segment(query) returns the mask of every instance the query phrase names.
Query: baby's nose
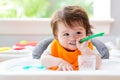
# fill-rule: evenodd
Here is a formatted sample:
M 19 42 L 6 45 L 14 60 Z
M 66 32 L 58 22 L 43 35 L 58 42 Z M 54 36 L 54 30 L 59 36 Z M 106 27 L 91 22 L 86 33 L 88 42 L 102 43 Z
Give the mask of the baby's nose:
M 75 40 L 80 37 L 77 36 L 75 35 L 72 35 L 71 38 L 71 40 Z

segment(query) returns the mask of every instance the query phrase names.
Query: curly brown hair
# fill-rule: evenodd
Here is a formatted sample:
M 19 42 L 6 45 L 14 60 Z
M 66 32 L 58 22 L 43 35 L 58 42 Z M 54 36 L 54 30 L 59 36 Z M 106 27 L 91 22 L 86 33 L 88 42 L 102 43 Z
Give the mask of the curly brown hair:
M 72 28 L 72 26 L 74 23 L 75 22 L 79 23 L 78 24 L 83 26 L 86 31 L 86 35 L 88 35 L 92 34 L 91 28 L 93 27 L 90 25 L 88 16 L 85 10 L 80 6 L 67 6 L 59 10 L 54 13 L 51 19 L 51 26 L 53 33 L 54 37 L 58 36 L 57 35 L 57 33 L 58 29 L 57 31 L 58 22 L 62 22 L 66 25 L 67 25 Z

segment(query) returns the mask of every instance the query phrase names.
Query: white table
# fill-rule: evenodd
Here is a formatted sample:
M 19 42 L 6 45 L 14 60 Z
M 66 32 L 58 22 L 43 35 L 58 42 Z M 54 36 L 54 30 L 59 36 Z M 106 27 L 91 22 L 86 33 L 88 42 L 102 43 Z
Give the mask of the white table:
M 30 53 L 0 53 L 0 62 L 5 61 L 11 59 L 19 58 L 28 57 L 32 56 L 32 52 L 28 52 Z
M 0 72 L 0 80 L 120 80 L 120 59 L 103 60 L 102 66 L 101 66 L 100 70 L 90 71 L 19 71 L 15 70 L 11 71 L 9 69 L 9 65 L 11 68 L 11 65 L 13 65 L 14 68 L 14 65 L 13 64 L 18 65 L 20 65 L 22 63 L 22 64 L 27 63 L 31 64 L 33 63 L 34 65 L 34 59 L 33 62 L 31 58 L 30 60 L 29 58 L 27 59 L 17 59 L 11 60 L 4 62 L 1 64 L 0 63 L 0 68 L 1 70 L 2 69 Z M 37 60 L 35 64 L 39 64 L 39 60 L 38 62 Z M 4 70 L 3 67 L 2 68 L 1 67 L 2 66 L 4 66 L 4 68 Z M 23 63 L 21 62 L 23 61 Z M 8 67 L 5 67 L 6 66 Z

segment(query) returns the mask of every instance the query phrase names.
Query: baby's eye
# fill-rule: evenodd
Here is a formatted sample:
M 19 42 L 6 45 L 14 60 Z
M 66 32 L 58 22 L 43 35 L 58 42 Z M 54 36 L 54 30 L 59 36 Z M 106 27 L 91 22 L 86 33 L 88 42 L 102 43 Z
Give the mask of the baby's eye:
M 76 32 L 76 34 L 83 34 L 80 32 Z
M 62 36 L 69 36 L 69 33 L 66 33 Z

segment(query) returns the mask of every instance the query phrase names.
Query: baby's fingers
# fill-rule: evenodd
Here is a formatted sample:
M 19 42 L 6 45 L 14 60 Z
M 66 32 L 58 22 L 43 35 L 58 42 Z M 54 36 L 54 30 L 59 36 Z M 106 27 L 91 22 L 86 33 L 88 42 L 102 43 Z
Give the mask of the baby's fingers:
M 59 65 L 57 70 L 60 71 L 73 71 L 73 69 L 71 65 L 69 64 L 65 64 L 63 65 Z
M 81 48 L 88 47 L 88 41 L 81 43 L 77 41 L 76 43 L 77 45 L 76 44 L 77 47 L 83 49 Z
M 71 66 L 68 65 L 67 67 L 67 71 L 73 71 L 73 67 L 70 65 Z

